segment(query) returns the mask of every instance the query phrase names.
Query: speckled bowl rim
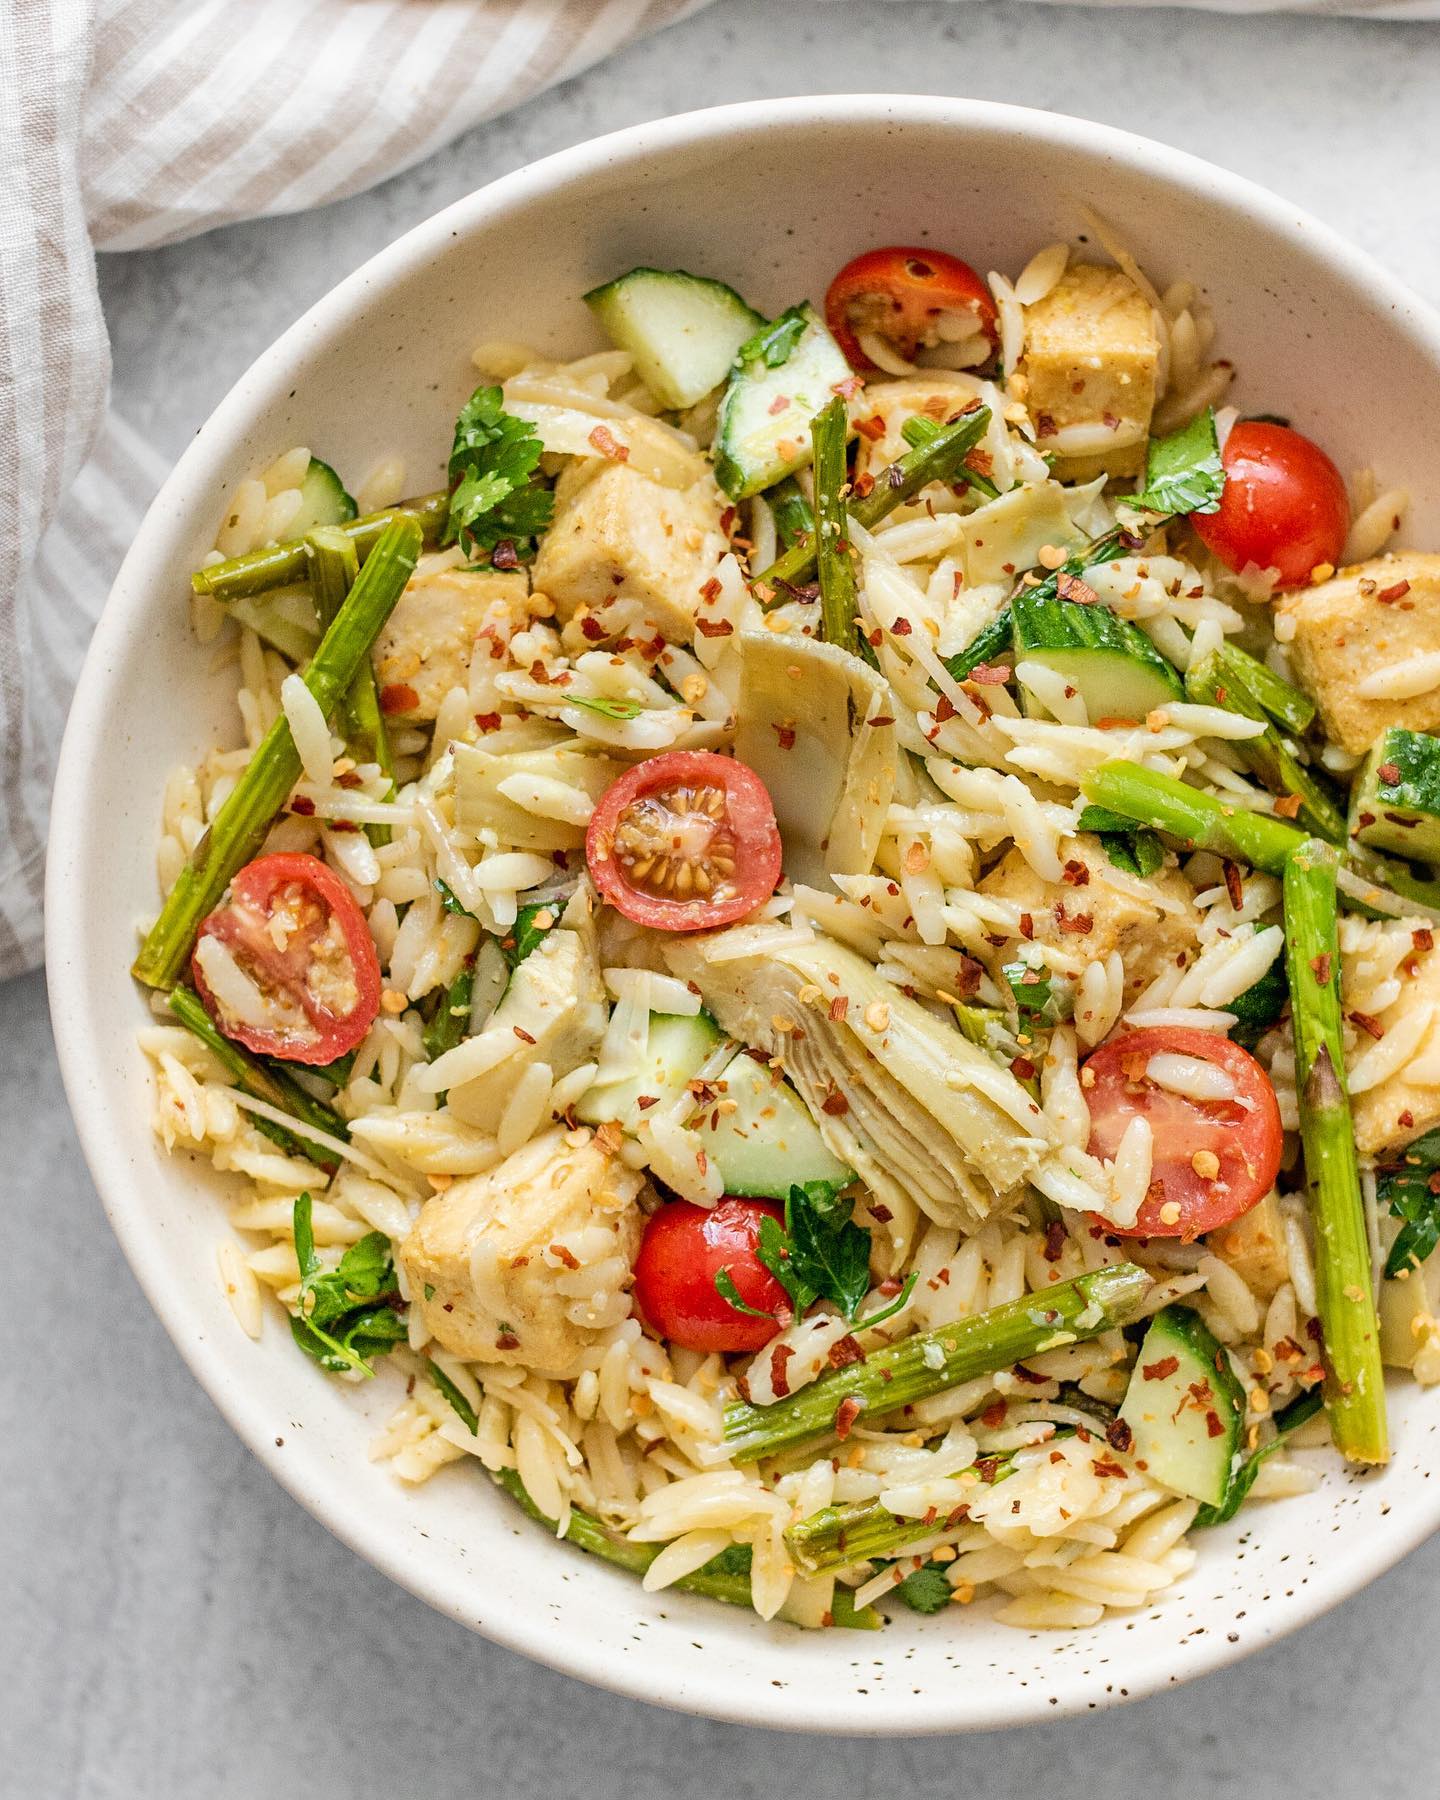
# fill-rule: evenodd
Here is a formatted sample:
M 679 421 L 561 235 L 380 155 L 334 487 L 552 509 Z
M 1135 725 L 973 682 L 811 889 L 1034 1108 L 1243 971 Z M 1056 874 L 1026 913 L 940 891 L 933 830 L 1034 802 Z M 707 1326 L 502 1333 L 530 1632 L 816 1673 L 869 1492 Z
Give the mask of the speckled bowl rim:
M 1332 1555 L 1303 1590 L 1271 1599 L 1262 1630 L 1233 1643 L 1220 1630 L 1187 1649 L 1182 1676 L 1158 1656 L 1130 1669 L 1112 1656 L 1106 1692 L 1072 1672 L 1027 1687 L 981 1713 L 958 1686 L 946 1697 L 890 1694 L 858 1718 L 839 1690 L 832 1702 L 759 1688 L 721 1663 L 709 1684 L 692 1682 L 685 1701 L 670 1699 L 639 1665 L 606 1660 L 577 1637 L 557 1632 L 541 1608 L 496 1613 L 478 1622 L 425 1564 L 355 1510 L 349 1517 L 325 1512 L 296 1463 L 278 1453 L 255 1383 L 235 1377 L 235 1353 L 187 1336 L 173 1295 L 150 1264 L 143 1205 L 130 1176 L 111 1165 L 105 1112 L 86 1104 L 106 1059 L 106 1044 L 88 1029 L 83 883 L 61 880 L 56 871 L 83 869 L 86 776 L 111 705 L 109 663 L 143 613 L 147 596 L 130 574 L 146 557 L 143 525 L 97 627 L 65 732 L 56 783 L 47 900 L 49 990 L 62 1075 L 86 1159 L 113 1229 L 151 1305 L 196 1377 L 238 1435 L 296 1500 L 368 1562 L 439 1611 L 507 1647 L 604 1689 L 717 1719 L 789 1729 L 876 1735 L 990 1728 L 1063 1716 L 1135 1699 L 1232 1663 L 1314 1619 L 1388 1570 L 1440 1527 L 1440 1482 L 1407 1505 L 1384 1534 L 1351 1533 L 1343 1555 Z M 1416 356 L 1440 367 L 1440 317 L 1370 258 L 1309 215 L 1250 181 L 1174 148 L 1101 124 L 998 103 L 933 96 L 859 94 L 797 97 L 732 104 L 644 123 L 567 148 L 499 179 L 456 202 L 383 249 L 323 297 L 255 362 L 216 409 L 158 495 L 146 520 L 163 508 L 215 433 L 239 435 L 257 394 L 319 336 L 333 336 L 383 298 L 387 288 L 459 234 L 470 234 L 598 169 L 636 167 L 680 148 L 819 125 L 894 124 L 1003 132 L 1050 147 L 1099 155 L 1164 187 L 1183 190 L 1221 213 L 1237 213 L 1375 297 L 1408 335 Z

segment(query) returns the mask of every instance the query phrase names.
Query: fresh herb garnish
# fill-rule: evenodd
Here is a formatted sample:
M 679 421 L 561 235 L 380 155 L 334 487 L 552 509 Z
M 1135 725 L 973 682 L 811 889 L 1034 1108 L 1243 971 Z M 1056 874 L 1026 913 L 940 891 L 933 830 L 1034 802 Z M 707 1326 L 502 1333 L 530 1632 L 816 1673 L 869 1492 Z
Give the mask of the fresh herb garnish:
M 553 494 L 534 479 L 543 451 L 543 443 L 530 424 L 505 412 L 501 387 L 483 385 L 477 388 L 457 418 L 449 469 L 452 489 L 444 543 L 458 542 L 468 555 L 494 551 L 503 541 L 513 545 L 516 558 L 532 549 L 535 537 L 549 525 L 553 512 Z
M 753 1548 L 747 1544 L 731 1544 L 702 1566 L 701 1573 L 712 1575 L 747 1576 L 752 1572 Z
M 445 911 L 458 916 L 473 917 L 469 909 L 462 904 L 444 878 L 435 877 L 433 884 L 441 899 Z
M 906 1304 L 917 1278 L 913 1272 L 893 1303 L 859 1320 L 859 1309 L 869 1291 L 870 1232 L 852 1221 L 854 1200 L 840 1193 L 833 1183 L 815 1182 L 793 1186 L 785 1203 L 783 1225 L 768 1213 L 761 1217 L 756 1256 L 786 1292 L 794 1318 L 800 1318 L 818 1298 L 835 1301 L 848 1321 L 870 1327 L 890 1318 Z M 742 1301 L 727 1268 L 715 1276 L 716 1289 L 737 1311 L 768 1318 Z
M 779 368 L 787 362 L 808 327 L 809 319 L 804 306 L 792 306 L 784 311 L 773 321 L 763 326 L 742 345 L 738 353 L 738 360 L 743 363 L 761 361 L 769 368 Z
M 600 696 L 584 696 L 576 694 L 565 694 L 563 704 L 579 706 L 616 722 L 628 722 L 640 716 L 646 709 L 641 701 L 631 698 L 615 698 Z
M 1267 972 L 1235 999 L 1228 1002 L 1225 1009 L 1235 1015 L 1237 1022 L 1230 1030 L 1231 1039 L 1251 1050 L 1263 1034 L 1281 1019 L 1289 1000 L 1289 989 L 1283 955 L 1278 957 Z
M 1213 408 L 1207 408 L 1186 425 L 1167 437 L 1151 439 L 1148 447 L 1145 483 L 1131 503 L 1140 510 L 1167 515 L 1218 512 L 1225 481 Z
M 509 967 L 513 970 L 540 944 L 548 933 L 558 922 L 563 906 L 558 902 L 542 902 L 529 904 L 519 907 L 514 925 L 506 936 L 499 940 L 501 950 Z
M 296 1199 L 293 1215 L 294 1242 L 301 1279 L 298 1317 L 291 1317 L 292 1332 L 298 1346 L 331 1372 L 353 1371 L 370 1377 L 374 1372 L 371 1359 L 383 1355 L 407 1336 L 406 1322 L 396 1306 L 400 1299 L 388 1238 L 374 1231 L 349 1248 L 333 1271 L 324 1268 L 315 1254 L 311 1196 L 307 1191 Z
M 1440 1129 L 1416 1139 L 1401 1152 L 1401 1164 L 1380 1170 L 1377 1182 L 1377 1198 L 1402 1225 L 1387 1256 L 1384 1274 L 1391 1280 L 1423 1263 L 1440 1243 L 1440 1159 Z
M 741 1297 L 728 1266 L 718 1271 L 714 1279 L 715 1288 L 734 1310 L 751 1317 L 772 1319 L 774 1315 L 751 1306 Z
M 1156 832 L 1102 806 L 1086 805 L 1078 821 L 1078 829 L 1096 834 L 1110 864 L 1124 872 L 1147 879 L 1162 867 L 1164 860 L 1164 845 Z
M 954 1592 L 942 1568 L 934 1563 L 927 1563 L 910 1574 L 893 1589 L 893 1595 L 914 1611 L 927 1615 L 937 1613 L 952 1601 Z
M 1318 1413 L 1324 1403 L 1318 1386 L 1302 1394 L 1274 1417 L 1276 1437 L 1247 1456 L 1231 1474 L 1224 1495 L 1218 1504 L 1200 1506 L 1193 1523 L 1197 1527 L 1208 1527 L 1226 1522 L 1234 1517 L 1249 1494 L 1265 1461 L 1282 1447 L 1286 1436 Z
M 1058 1016 L 1050 972 L 1042 967 L 1032 967 L 1028 962 L 1017 961 L 1003 965 L 1002 972 L 1022 1020 L 1044 1023 L 1055 1023 Z

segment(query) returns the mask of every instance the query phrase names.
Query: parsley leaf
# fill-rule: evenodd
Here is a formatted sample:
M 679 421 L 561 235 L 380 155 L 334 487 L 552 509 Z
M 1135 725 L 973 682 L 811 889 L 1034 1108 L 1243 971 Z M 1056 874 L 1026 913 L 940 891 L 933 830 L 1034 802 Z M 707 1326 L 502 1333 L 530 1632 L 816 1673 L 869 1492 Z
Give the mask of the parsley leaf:
M 458 542 L 468 555 L 494 551 L 503 540 L 511 542 L 518 553 L 533 548 L 533 539 L 549 525 L 553 512 L 553 495 L 534 480 L 544 446 L 530 424 L 504 412 L 502 388 L 483 385 L 477 388 L 457 418 L 448 471 L 453 485 L 444 543 Z
M 1400 1164 L 1380 1170 L 1376 1196 L 1403 1225 L 1390 1250 L 1383 1273 L 1391 1280 L 1423 1263 L 1440 1244 L 1440 1193 L 1432 1189 L 1432 1180 L 1440 1188 L 1440 1131 L 1431 1131 L 1403 1149 Z
M 751 1317 L 773 1319 L 774 1315 L 751 1306 L 742 1298 L 735 1283 L 728 1265 L 717 1272 L 714 1278 L 714 1285 L 717 1291 L 734 1310 Z
M 579 706 L 616 722 L 625 722 L 635 719 L 646 710 L 642 702 L 634 699 L 597 696 L 586 696 L 567 694 L 564 698 L 564 704 Z
M 1262 1035 L 1281 1018 L 1289 999 L 1289 989 L 1284 959 L 1281 955 L 1264 975 L 1228 1004 L 1226 1009 L 1236 1015 L 1237 1022 L 1230 1030 L 1232 1040 L 1251 1050 Z
M 786 363 L 808 328 L 809 320 L 804 306 L 792 306 L 779 315 L 775 320 L 763 326 L 743 344 L 737 354 L 739 362 L 763 361 L 767 368 L 778 368 Z
M 1096 834 L 1110 864 L 1124 872 L 1143 878 L 1149 877 L 1162 867 L 1164 860 L 1163 844 L 1157 833 L 1101 806 L 1087 805 L 1079 816 L 1078 829 Z
M 439 893 L 445 912 L 466 917 L 473 916 L 466 907 L 462 904 L 448 884 L 442 878 L 436 877 L 433 883 L 435 890 Z
M 1055 1023 L 1057 1014 L 1050 972 L 1018 960 L 1003 965 L 1002 972 L 1022 1018 L 1045 1023 Z
M 785 1290 L 794 1316 L 799 1319 L 816 1299 L 834 1300 L 849 1322 L 871 1326 L 891 1317 L 907 1303 L 916 1280 L 913 1273 L 897 1298 L 889 1305 L 859 1320 L 859 1309 L 869 1291 L 870 1232 L 852 1221 L 853 1201 L 829 1181 L 792 1186 L 785 1204 L 783 1225 L 767 1212 L 760 1219 L 756 1257 Z M 744 1303 L 727 1268 L 715 1276 L 715 1288 L 735 1309 L 753 1316 L 769 1317 Z
M 933 1563 L 928 1563 L 913 1572 L 894 1588 L 893 1594 L 914 1611 L 927 1615 L 937 1613 L 950 1603 L 954 1592 L 941 1567 Z
M 1188 424 L 1169 436 L 1149 440 L 1145 480 L 1141 491 L 1135 495 L 1132 504 L 1145 511 L 1169 515 L 1200 513 L 1208 515 L 1219 510 L 1225 481 L 1213 408 L 1207 408 Z
M 334 1270 L 325 1269 L 315 1254 L 311 1196 L 307 1191 L 296 1199 L 293 1216 L 294 1239 L 301 1280 L 298 1317 L 291 1317 L 292 1334 L 298 1346 L 330 1372 L 352 1371 L 373 1376 L 372 1358 L 382 1355 L 407 1336 L 405 1319 L 392 1303 L 400 1298 L 388 1238 L 374 1231 L 347 1250 Z
M 1195 1516 L 1194 1525 L 1199 1528 L 1217 1525 L 1234 1518 L 1252 1488 L 1265 1461 L 1283 1446 L 1286 1436 L 1318 1413 L 1323 1403 L 1318 1386 L 1302 1394 L 1275 1416 L 1276 1437 L 1247 1456 L 1231 1474 L 1220 1503 L 1202 1505 Z
M 551 929 L 558 923 L 563 907 L 561 902 L 533 903 L 519 907 L 514 925 L 506 936 L 499 940 L 501 950 L 509 967 L 513 970 L 540 944 Z

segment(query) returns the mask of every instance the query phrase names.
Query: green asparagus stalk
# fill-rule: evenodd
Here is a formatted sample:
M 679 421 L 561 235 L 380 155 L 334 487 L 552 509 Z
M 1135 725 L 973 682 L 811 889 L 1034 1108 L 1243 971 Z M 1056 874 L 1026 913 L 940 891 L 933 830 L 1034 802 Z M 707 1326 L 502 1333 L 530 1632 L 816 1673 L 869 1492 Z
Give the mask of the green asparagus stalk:
M 819 1575 L 871 1559 L 896 1557 L 911 1545 L 924 1541 L 947 1527 L 949 1519 L 944 1515 L 929 1519 L 906 1518 L 892 1513 L 875 1499 L 836 1503 L 792 1524 L 785 1533 L 797 1570 L 806 1575 Z M 1008 1457 L 991 1458 L 964 1473 L 991 1486 L 1013 1471 L 1013 1460 Z M 963 1512 L 966 1489 L 961 1475 L 956 1475 L 955 1520 Z
M 393 762 L 371 658 L 367 654 L 342 704 L 342 734 L 356 763 L 376 762 L 388 781 L 387 798 L 394 798 Z M 358 576 L 359 561 L 355 543 L 338 527 L 318 527 L 305 539 L 311 560 L 311 586 L 322 630 L 329 627 Z M 387 825 L 371 823 L 364 828 L 371 845 L 378 848 L 391 842 L 391 831 Z
M 863 648 L 857 641 L 858 608 L 855 560 L 846 536 L 848 516 L 844 498 L 848 481 L 847 462 L 848 413 L 845 401 L 837 395 L 811 422 L 816 513 L 816 553 L 820 592 L 822 634 L 825 641 L 853 652 Z
M 1300 759 L 1267 715 L 1268 709 L 1246 666 L 1238 660 L 1243 654 L 1227 646 L 1191 665 L 1184 678 L 1188 697 L 1199 704 L 1220 707 L 1265 725 L 1261 734 L 1232 744 L 1240 760 L 1273 794 L 1300 798 L 1299 823 L 1305 829 L 1335 844 L 1346 842 L 1346 817 L 1320 778 Z M 1247 657 L 1246 663 L 1282 687 L 1287 687 L 1256 661 Z
M 294 1116 L 299 1122 L 348 1142 L 348 1124 L 329 1107 L 312 1098 L 289 1073 L 270 1066 L 219 1032 L 196 993 L 186 986 L 176 986 L 169 995 L 168 1004 L 176 1019 L 208 1048 L 244 1092 Z M 327 1170 L 335 1168 L 335 1155 L 303 1133 L 293 1133 L 270 1119 L 252 1115 L 254 1125 L 289 1153 L 299 1153 Z
M 664 1547 L 658 1544 L 646 1544 L 613 1537 L 596 1518 L 581 1509 L 572 1507 L 564 1536 L 577 1547 L 640 1578 Z M 751 1608 L 750 1573 L 713 1569 L 708 1565 L 673 1583 L 677 1588 L 740 1607 Z M 858 1610 L 849 1591 L 836 1587 L 832 1611 L 835 1626 L 869 1630 L 878 1629 L 883 1621 L 872 1609 Z M 535 1504 L 515 1471 L 501 1470 L 495 1478 L 529 1517 L 556 1533 L 556 1522 L 546 1517 Z
M 781 550 L 790 551 L 798 546 L 813 553 L 814 514 L 808 500 L 794 477 L 789 477 L 770 493 L 769 499 Z
M 870 531 L 891 512 L 915 497 L 929 482 L 953 478 L 961 468 L 965 456 L 979 441 L 990 423 L 990 409 L 982 407 L 941 428 L 928 442 L 911 450 L 882 474 L 871 491 L 848 509 L 859 525 Z M 814 536 L 798 542 L 753 580 L 764 605 L 779 604 L 787 597 L 786 590 L 810 580 L 816 572 L 816 542 Z
M 1276 875 L 1282 874 L 1288 858 L 1305 840 L 1305 833 L 1269 815 L 1252 813 L 1236 808 L 1175 778 L 1122 760 L 1100 765 L 1085 776 L 1080 786 L 1089 800 L 1137 822 L 1176 837 L 1190 845 Z
M 1337 915 L 1338 850 L 1317 839 L 1309 839 L 1290 857 L 1284 872 L 1284 920 L 1301 1130 L 1316 1257 L 1316 1289 L 1327 1363 L 1326 1405 L 1336 1446 L 1352 1461 L 1383 1464 L 1388 1458 L 1386 1410 L 1378 1324 L 1353 1125 L 1345 1084 Z
M 200 922 L 216 904 L 236 872 L 255 855 L 300 774 L 302 765 L 283 712 L 260 744 L 242 776 L 193 851 L 133 965 L 133 975 L 148 986 L 167 989 L 175 984 L 190 954 Z M 394 515 L 366 559 L 362 572 L 325 634 L 303 678 L 328 720 L 350 687 L 411 574 L 421 550 L 421 526 L 412 516 Z
M 308 579 L 312 570 L 304 539 L 295 539 L 197 570 L 191 577 L 195 593 L 212 595 L 223 603 L 263 593 L 273 588 Z M 396 518 L 412 518 L 419 526 L 426 544 L 438 543 L 448 519 L 449 491 L 438 491 L 350 521 L 336 528 L 354 543 L 358 556 L 363 563 Z
M 1220 681 L 1224 685 L 1236 683 L 1258 702 L 1264 713 L 1278 725 L 1297 735 L 1306 731 L 1315 718 L 1316 706 L 1308 695 L 1278 675 L 1265 664 L 1233 643 L 1225 642 L 1213 655 Z
M 877 1351 L 858 1362 L 827 1373 L 789 1397 L 764 1406 L 738 1400 L 725 1408 L 724 1439 L 736 1462 L 754 1461 L 840 1429 L 843 1434 L 859 1415 L 882 1416 L 975 1377 L 1002 1369 L 1045 1350 L 1093 1337 L 1131 1320 L 1153 1284 L 1143 1269 L 1128 1263 L 1104 1268 L 962 1320 L 931 1333 L 919 1334 Z

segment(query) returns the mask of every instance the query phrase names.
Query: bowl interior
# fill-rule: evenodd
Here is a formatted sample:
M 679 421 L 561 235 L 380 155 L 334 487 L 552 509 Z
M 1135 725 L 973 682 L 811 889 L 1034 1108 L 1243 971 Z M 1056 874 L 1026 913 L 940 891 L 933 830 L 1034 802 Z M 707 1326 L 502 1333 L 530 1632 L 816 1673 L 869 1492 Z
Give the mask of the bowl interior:
M 146 1012 L 127 975 L 136 920 L 154 910 L 153 845 L 166 772 L 235 732 L 233 681 L 187 631 L 186 576 L 211 543 L 225 490 L 257 463 L 304 442 L 357 483 L 383 453 L 406 457 L 412 492 L 437 484 L 455 411 L 474 383 L 468 353 L 479 340 L 511 337 L 570 354 L 597 342 L 580 293 L 637 262 L 685 268 L 729 280 L 765 309 L 820 295 L 838 264 L 874 242 L 931 242 L 1012 274 L 1040 245 L 1083 229 L 1081 203 L 1094 204 L 1122 232 L 1157 283 L 1190 277 L 1211 301 L 1242 406 L 1292 416 L 1351 468 L 1368 464 L 1415 495 L 1412 541 L 1440 542 L 1440 450 L 1429 427 L 1440 408 L 1440 343 L 1434 321 L 1377 270 L 1285 205 L 1192 159 L 1093 125 L 961 101 L 837 97 L 729 108 L 632 130 L 519 172 L 419 228 L 328 296 L 249 372 L 202 431 L 151 509 L 101 620 L 69 727 L 56 794 L 48 953 L 63 1071 L 93 1174 L 138 1277 L 193 1369 L 246 1441 L 329 1528 L 429 1602 L 489 1635 L 582 1677 L 643 1697 L 723 1717 L 825 1730 L 921 1731 L 999 1724 L 1107 1702 L 1184 1679 L 1290 1628 L 1385 1567 L 1436 1525 L 1440 1499 L 1424 1479 L 1440 1417 L 1440 1395 L 1393 1389 L 1396 1460 L 1384 1478 L 1359 1481 L 1329 1468 L 1320 1489 L 1207 1536 L 1198 1569 L 1165 1603 L 1082 1635 L 1018 1633 L 976 1616 L 898 1619 L 884 1635 L 797 1632 L 677 1594 L 646 1595 L 630 1580 L 546 1539 L 467 1462 L 412 1492 L 365 1460 L 368 1432 L 395 1400 L 387 1382 L 359 1392 L 322 1376 L 271 1317 L 258 1347 L 241 1335 L 215 1278 L 215 1242 L 226 1228 L 208 1164 L 163 1154 L 151 1136 L 148 1070 L 129 1039 Z

